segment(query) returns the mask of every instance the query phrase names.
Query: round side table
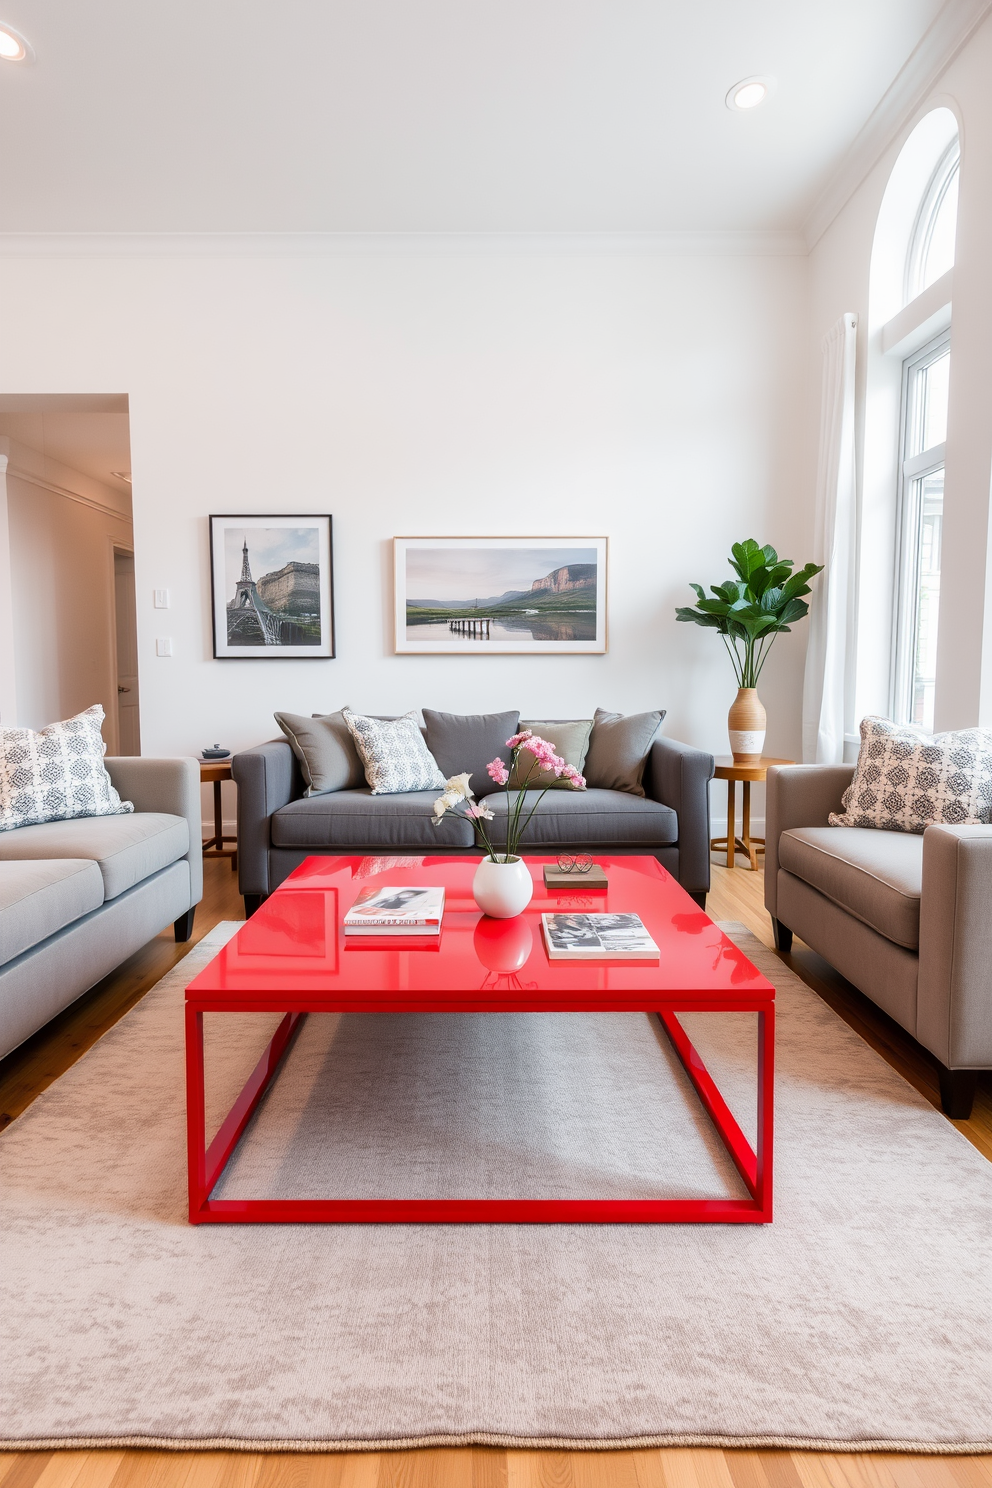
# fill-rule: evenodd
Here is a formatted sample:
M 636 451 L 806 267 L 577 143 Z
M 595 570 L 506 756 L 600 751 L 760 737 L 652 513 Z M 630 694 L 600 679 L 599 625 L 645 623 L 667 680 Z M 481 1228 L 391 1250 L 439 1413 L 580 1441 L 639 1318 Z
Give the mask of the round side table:
M 221 791 L 222 782 L 233 778 L 230 758 L 219 760 L 206 760 L 199 758 L 201 783 L 213 783 L 214 823 L 214 835 L 203 842 L 203 857 L 230 857 L 232 871 L 237 870 L 237 856 L 236 837 L 225 836 L 223 830 L 222 796 Z M 225 843 L 235 843 L 234 847 L 228 848 Z
M 732 756 L 721 756 L 716 758 L 715 778 L 728 781 L 727 837 L 711 840 L 711 850 L 718 851 L 726 850 L 726 867 L 734 870 L 737 850 L 748 856 L 750 870 L 757 871 L 757 854 L 764 851 L 764 839 L 750 837 L 750 790 L 752 782 L 764 782 L 769 767 L 795 764 L 793 760 L 762 756 L 758 763 L 750 765 L 735 763 Z M 735 788 L 738 781 L 742 782 L 742 825 L 740 838 L 735 835 Z

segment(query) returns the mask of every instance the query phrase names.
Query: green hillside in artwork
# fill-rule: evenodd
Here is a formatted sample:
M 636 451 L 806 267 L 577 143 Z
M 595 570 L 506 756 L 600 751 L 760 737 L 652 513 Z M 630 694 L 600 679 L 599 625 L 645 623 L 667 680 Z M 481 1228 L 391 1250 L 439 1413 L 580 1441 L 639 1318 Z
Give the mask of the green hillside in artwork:
M 595 612 L 597 600 L 597 573 L 595 564 L 584 564 L 554 571 L 543 582 L 550 587 L 508 593 L 496 599 L 481 600 L 478 606 L 466 605 L 464 601 L 426 605 L 408 602 L 406 609 L 407 624 L 413 625 L 456 619 L 514 617 L 528 614 L 563 615 Z M 564 575 L 568 575 L 567 586 L 563 588 L 554 582 Z

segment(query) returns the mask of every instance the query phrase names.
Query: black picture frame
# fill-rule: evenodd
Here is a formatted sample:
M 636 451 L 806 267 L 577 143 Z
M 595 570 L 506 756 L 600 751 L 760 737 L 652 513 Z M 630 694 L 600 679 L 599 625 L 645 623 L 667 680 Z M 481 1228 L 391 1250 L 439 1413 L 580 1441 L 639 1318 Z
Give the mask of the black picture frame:
M 335 658 L 332 516 L 328 514 L 227 513 L 209 515 L 212 634 L 214 659 L 310 659 L 318 660 Z

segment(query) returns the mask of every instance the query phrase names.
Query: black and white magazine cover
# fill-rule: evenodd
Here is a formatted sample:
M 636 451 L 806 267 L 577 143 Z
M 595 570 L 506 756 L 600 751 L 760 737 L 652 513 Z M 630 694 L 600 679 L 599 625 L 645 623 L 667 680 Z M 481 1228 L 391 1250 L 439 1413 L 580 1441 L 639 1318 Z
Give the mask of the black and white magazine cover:
M 444 888 L 439 886 L 370 886 L 361 892 L 344 919 L 345 933 L 381 933 L 388 930 L 402 930 L 408 933 L 439 933 L 444 905 Z
M 542 926 L 549 960 L 600 960 L 613 959 L 636 960 L 658 960 L 660 955 L 658 947 L 649 935 L 639 916 L 633 913 L 596 913 L 592 914 L 542 914 Z

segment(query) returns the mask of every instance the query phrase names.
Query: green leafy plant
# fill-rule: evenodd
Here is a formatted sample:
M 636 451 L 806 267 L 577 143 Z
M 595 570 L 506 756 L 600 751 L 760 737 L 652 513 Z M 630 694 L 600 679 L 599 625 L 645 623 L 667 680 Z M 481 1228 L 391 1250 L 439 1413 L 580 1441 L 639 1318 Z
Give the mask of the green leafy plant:
M 697 606 L 676 609 L 676 620 L 718 630 L 724 642 L 741 688 L 755 688 L 776 635 L 790 631 L 792 624 L 806 616 L 809 607 L 802 597 L 810 593 L 810 581 L 823 567 L 810 563 L 793 573 L 794 560 L 780 558 L 774 548 L 751 539 L 733 545 L 729 562 L 738 578 L 710 588 L 714 598 L 708 598 L 701 584 L 690 584 L 697 596 Z

